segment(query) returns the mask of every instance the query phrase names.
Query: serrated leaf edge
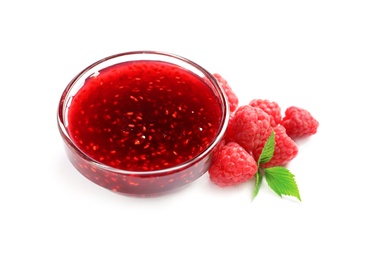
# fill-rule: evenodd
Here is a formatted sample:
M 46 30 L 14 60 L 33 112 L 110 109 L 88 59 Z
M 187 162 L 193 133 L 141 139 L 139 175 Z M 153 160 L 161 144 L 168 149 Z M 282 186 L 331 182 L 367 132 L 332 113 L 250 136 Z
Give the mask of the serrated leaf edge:
M 262 182 L 263 177 L 261 173 L 258 168 L 257 174 L 256 172 L 255 177 L 255 184 L 253 194 L 253 200 L 256 197 L 260 189 Z
M 300 202 L 301 200 L 300 193 L 296 182 L 295 179 L 295 175 L 290 172 L 287 168 L 280 166 L 276 166 L 274 167 L 273 167 L 265 169 L 265 179 L 269 187 L 278 195 L 282 198 L 282 195 L 291 196 L 296 197 Z M 294 192 L 286 192 L 281 190 L 277 190 L 275 185 L 271 182 L 272 178 L 272 169 L 274 173 L 274 171 L 277 170 L 277 172 L 282 171 L 288 173 L 288 176 L 291 177 L 291 183 L 295 186 L 291 188 L 295 189 L 294 190 Z
M 261 153 L 258 160 L 258 167 L 262 164 L 269 162 L 272 158 L 274 153 L 275 143 L 275 134 L 273 129 L 270 135 L 265 143 Z

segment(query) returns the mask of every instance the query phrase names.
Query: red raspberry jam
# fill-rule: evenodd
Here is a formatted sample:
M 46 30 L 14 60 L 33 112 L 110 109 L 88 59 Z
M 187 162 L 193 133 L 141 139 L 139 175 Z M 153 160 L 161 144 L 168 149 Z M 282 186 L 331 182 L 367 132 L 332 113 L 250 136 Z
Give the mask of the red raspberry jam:
M 132 61 L 115 65 L 105 69 L 87 79 L 82 89 L 75 95 L 69 108 L 68 129 L 73 140 L 82 151 L 97 161 L 119 169 L 134 171 L 149 171 L 158 170 L 178 165 L 195 157 L 211 144 L 217 133 L 220 125 L 221 113 L 219 102 L 212 91 L 201 78 L 185 70 L 168 63 L 153 61 Z
M 163 171 L 159 174 L 150 173 L 180 165 L 198 156 L 209 147 L 219 133 L 222 126 L 223 113 L 220 98 L 207 84 L 203 78 L 177 65 L 161 61 L 145 60 L 143 61 L 131 61 L 119 63 L 103 69 L 91 75 L 85 81 L 83 85 L 71 100 L 68 112 L 68 123 L 67 130 L 72 140 L 79 149 L 89 157 L 105 165 L 118 169 L 135 172 L 147 172 L 150 174 L 122 174 L 99 168 L 87 163 L 89 158 L 80 159 L 75 151 L 69 149 L 68 154 L 71 161 L 80 172 L 95 183 L 117 192 L 146 194 L 161 193 L 182 186 L 201 176 L 207 169 L 209 165 L 209 156 L 204 157 L 193 165 L 191 169 L 171 172 Z

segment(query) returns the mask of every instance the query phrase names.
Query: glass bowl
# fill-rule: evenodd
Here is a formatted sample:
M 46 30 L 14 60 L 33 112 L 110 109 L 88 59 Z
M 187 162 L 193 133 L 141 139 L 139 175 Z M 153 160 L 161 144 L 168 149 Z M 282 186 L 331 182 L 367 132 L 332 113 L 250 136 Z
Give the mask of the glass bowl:
M 142 197 L 163 195 L 181 188 L 191 183 L 207 172 L 213 152 L 225 133 L 229 118 L 229 107 L 226 95 L 212 74 L 197 64 L 183 57 L 168 53 L 152 51 L 134 51 L 121 53 L 104 58 L 90 65 L 75 76 L 67 86 L 60 98 L 57 116 L 59 130 L 65 145 L 67 157 L 76 169 L 89 180 L 107 189 L 122 194 Z

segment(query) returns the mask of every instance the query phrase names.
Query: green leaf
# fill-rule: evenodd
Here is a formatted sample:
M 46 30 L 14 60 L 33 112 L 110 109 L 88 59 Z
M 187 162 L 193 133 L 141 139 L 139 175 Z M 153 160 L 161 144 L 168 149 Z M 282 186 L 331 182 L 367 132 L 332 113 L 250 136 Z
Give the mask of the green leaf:
M 261 166 L 259 165 L 269 162 L 272 158 L 274 153 L 275 141 L 275 137 L 273 129 L 272 132 L 266 142 L 259 157 L 258 162 L 258 166 Z
M 297 198 L 298 198 L 300 202 L 301 200 L 297 184 L 296 185 L 295 177 L 289 170 L 283 167 L 277 166 L 276 167 L 272 167 L 270 168 L 264 169 L 265 173 L 265 178 L 270 188 L 274 191 L 281 197 L 284 195 L 293 196 Z
M 255 185 L 253 195 L 253 200 L 256 197 L 260 189 L 263 177 L 260 171 L 258 169 L 258 171 L 255 175 Z

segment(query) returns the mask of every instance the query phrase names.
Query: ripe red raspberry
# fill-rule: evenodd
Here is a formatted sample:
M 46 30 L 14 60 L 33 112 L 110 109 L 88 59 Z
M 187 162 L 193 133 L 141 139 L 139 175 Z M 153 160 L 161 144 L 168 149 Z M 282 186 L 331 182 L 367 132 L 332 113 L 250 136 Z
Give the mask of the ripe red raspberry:
M 271 126 L 274 127 L 279 124 L 280 124 L 282 118 L 281 113 L 281 109 L 279 105 L 275 102 L 264 99 L 254 99 L 248 104 L 254 107 L 257 107 L 261 109 L 269 115 L 271 119 Z
M 285 165 L 297 156 L 298 152 L 298 147 L 296 143 L 287 135 L 284 126 L 278 125 L 273 129 L 275 134 L 275 142 L 274 153 L 272 159 L 268 162 L 260 166 L 263 168 L 267 168 L 275 166 L 283 166 Z M 257 149 L 253 151 L 254 159 L 258 160 L 263 148 L 266 141 L 264 141 Z
M 239 101 L 238 98 L 228 83 L 220 74 L 216 73 L 212 75 L 214 75 L 218 82 L 224 90 L 227 96 L 230 107 L 230 111 L 233 112 L 237 109 Z
M 233 118 L 229 127 L 228 133 L 228 137 L 233 141 L 241 145 L 246 151 L 251 153 L 253 151 L 260 145 L 262 141 L 267 140 L 272 130 L 270 123 L 270 119 L 269 115 L 259 108 L 248 105 L 244 105 L 239 107 L 234 114 Z
M 257 171 L 257 164 L 252 155 L 247 152 L 238 144 L 234 142 L 230 142 L 219 149 L 214 153 L 209 171 L 210 180 L 214 183 L 222 187 L 230 186 L 245 182 L 253 177 Z
M 224 138 L 225 142 L 227 143 L 231 141 L 233 141 L 234 134 L 232 130 L 232 126 L 235 114 L 236 113 L 231 113 L 229 119 L 228 126 L 225 133 Z
M 307 110 L 293 106 L 288 108 L 285 112 L 285 117 L 281 120 L 281 125 L 285 127 L 288 135 L 292 138 L 309 136 L 315 134 L 319 125 L 318 121 L 307 111 Z

